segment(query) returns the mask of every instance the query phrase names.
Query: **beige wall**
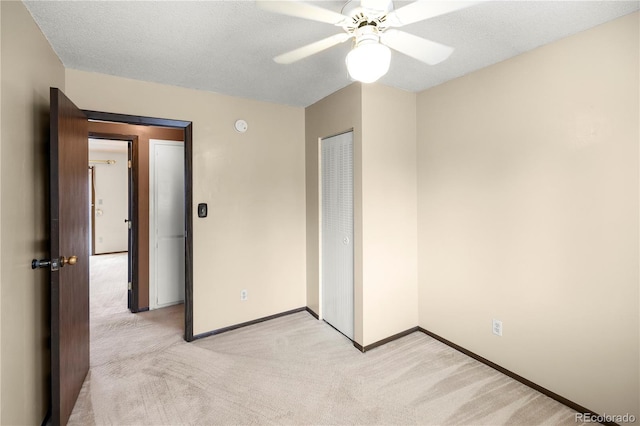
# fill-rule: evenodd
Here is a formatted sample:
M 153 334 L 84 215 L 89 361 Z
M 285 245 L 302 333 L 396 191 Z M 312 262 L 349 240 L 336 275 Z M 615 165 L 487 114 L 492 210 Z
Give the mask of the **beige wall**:
M 418 322 L 417 289 L 417 175 L 416 150 L 416 94 L 376 84 L 369 84 L 362 87 L 362 249 L 364 346 L 371 344 L 416 326 Z
M 126 141 L 111 141 L 110 149 L 106 150 L 102 146 L 105 142 L 101 140 L 90 139 L 89 146 L 89 160 L 114 160 L 115 164 L 95 163 L 89 163 L 93 168 L 93 189 L 95 197 L 95 213 L 93 227 L 95 231 L 94 245 L 96 254 L 120 252 L 126 252 L 128 248 L 128 227 L 124 220 L 129 218 L 129 207 L 128 145 Z M 91 141 L 98 142 L 97 148 Z
M 2 207 L 0 224 L 2 257 L 0 281 L 1 307 L 1 423 L 14 425 L 27 424 L 41 424 L 49 405 L 49 353 L 48 346 L 49 294 L 48 273 L 44 271 L 31 271 L 30 260 L 48 255 L 48 238 L 46 194 L 48 190 L 47 162 L 48 142 L 49 86 L 55 86 L 64 89 L 64 68 L 21 2 L 1 1 L 1 95 L 1 191 Z
M 423 92 L 418 97 L 418 144 L 420 325 L 575 402 L 601 413 L 639 415 L 639 207 L 638 161 L 639 121 L 639 15 L 635 13 Z M 491 334 L 491 318 L 503 320 L 504 334 L 502 338 Z
M 307 245 L 306 268 L 307 287 L 306 291 L 308 307 L 322 317 L 320 298 L 319 266 L 320 262 L 319 183 L 320 139 L 336 135 L 353 129 L 354 159 L 354 308 L 354 340 L 359 343 L 363 343 L 362 310 L 362 205 L 361 195 L 362 181 L 361 177 L 362 115 L 361 99 L 362 89 L 360 84 L 352 84 L 306 108 L 305 115 L 306 150 L 305 158 L 306 164 L 306 239 Z
M 197 203 L 209 203 L 209 217 L 201 219 L 194 216 L 194 333 L 197 334 L 305 306 L 305 230 L 304 109 L 237 98 L 206 92 L 68 69 L 66 73 L 66 93 L 80 108 L 112 112 L 193 121 L 193 189 L 194 215 Z M 232 125 L 239 117 L 249 122 L 249 130 L 243 134 L 237 133 Z M 248 301 L 240 302 L 241 289 L 248 289 Z
M 416 326 L 418 321 L 417 298 L 417 224 L 416 159 L 416 95 L 380 85 L 363 85 L 355 83 L 306 108 L 307 226 L 307 306 L 320 315 L 319 246 L 320 225 L 319 220 L 319 139 L 354 129 L 354 339 L 361 346 L 366 346 Z

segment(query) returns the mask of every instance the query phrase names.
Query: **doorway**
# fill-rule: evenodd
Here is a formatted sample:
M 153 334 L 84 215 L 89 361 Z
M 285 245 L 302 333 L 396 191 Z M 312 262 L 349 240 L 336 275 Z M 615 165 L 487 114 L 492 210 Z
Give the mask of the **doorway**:
M 166 119 L 84 110 L 83 112 L 89 120 L 90 128 L 94 128 L 96 133 L 103 131 L 110 124 L 130 125 L 142 129 L 158 129 L 162 128 L 179 130 L 184 146 L 184 232 L 185 237 L 184 250 L 184 337 L 185 341 L 193 341 L 193 248 L 192 233 L 193 223 L 192 216 L 193 212 L 192 205 L 192 123 L 187 121 Z M 135 302 L 140 303 L 135 298 L 141 299 L 145 296 L 145 292 L 140 292 L 140 282 L 146 272 L 148 281 L 148 271 L 138 267 L 138 262 L 134 262 L 133 268 L 132 295 Z M 140 195 L 134 194 L 134 199 L 138 200 L 144 193 L 148 193 L 148 187 L 144 187 L 143 176 L 148 174 L 148 169 L 140 167 L 139 172 L 132 175 L 134 191 L 139 191 Z M 138 226 L 137 221 L 132 220 L 132 232 L 138 236 L 137 241 L 148 241 L 148 227 Z M 148 203 L 133 202 L 133 218 L 148 217 Z M 132 154 L 132 164 L 135 169 L 144 150 L 134 148 Z M 142 248 L 138 247 L 139 253 L 135 253 L 134 247 L 133 259 L 142 258 L 144 254 Z M 138 143 L 142 143 L 142 138 L 147 136 L 137 136 Z M 124 139 L 129 139 L 130 135 L 125 135 Z
M 131 136 L 130 140 L 107 138 L 108 134 L 88 138 L 89 150 L 89 169 L 90 173 L 89 190 L 90 204 L 89 208 L 90 238 L 89 247 L 93 265 L 93 256 L 98 256 L 119 253 L 126 254 L 127 266 L 127 275 L 123 281 L 119 290 L 126 296 L 127 309 L 136 312 L 132 289 L 133 273 L 133 264 L 138 261 L 134 256 L 137 245 L 136 236 L 132 229 L 133 207 L 134 202 L 133 173 L 131 158 L 134 146 L 138 139 Z
M 130 312 L 142 312 L 150 309 L 150 284 L 152 284 L 150 263 L 152 254 L 150 244 L 150 158 L 149 153 L 150 143 L 152 139 L 179 141 L 184 146 L 185 133 L 184 129 L 116 122 L 96 121 L 89 121 L 89 131 L 91 136 L 105 139 L 119 139 L 132 141 L 130 176 L 131 197 L 130 201 L 131 209 L 128 224 L 133 244 L 130 250 L 132 254 L 132 269 L 130 273 Z M 178 161 L 183 164 L 184 153 L 180 152 Z M 184 201 L 175 204 L 184 211 Z M 181 226 L 184 235 L 185 224 L 183 220 Z M 180 181 L 185 181 L 183 176 Z M 184 279 L 179 280 L 184 283 Z
M 128 224 L 131 217 L 130 212 L 130 184 L 128 162 L 130 155 L 130 141 L 89 138 L 89 167 L 91 171 L 90 190 L 91 203 L 90 210 L 94 213 L 90 216 L 91 240 L 90 248 L 93 255 L 127 252 L 129 248 Z
M 354 338 L 354 264 L 353 233 L 354 229 L 353 182 L 353 132 L 349 131 L 338 135 L 321 140 L 321 180 L 321 287 L 321 311 L 323 319 L 350 339 Z

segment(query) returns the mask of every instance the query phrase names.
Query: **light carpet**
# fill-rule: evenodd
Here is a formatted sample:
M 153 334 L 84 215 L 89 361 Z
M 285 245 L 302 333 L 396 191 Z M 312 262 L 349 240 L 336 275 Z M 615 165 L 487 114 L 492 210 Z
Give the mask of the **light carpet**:
M 417 332 L 362 354 L 347 339 L 325 323 L 301 312 L 189 343 L 183 341 L 183 305 L 132 315 L 126 309 L 126 291 L 119 296 L 109 296 L 108 286 L 120 294 L 122 274 L 115 274 L 118 262 L 126 268 L 126 254 L 92 257 L 91 307 L 97 306 L 91 316 L 91 368 L 69 422 L 73 425 L 215 425 L 222 424 L 313 425 L 317 424 L 440 425 L 575 425 L 575 411 L 425 335 Z M 112 272 L 113 279 L 105 278 Z

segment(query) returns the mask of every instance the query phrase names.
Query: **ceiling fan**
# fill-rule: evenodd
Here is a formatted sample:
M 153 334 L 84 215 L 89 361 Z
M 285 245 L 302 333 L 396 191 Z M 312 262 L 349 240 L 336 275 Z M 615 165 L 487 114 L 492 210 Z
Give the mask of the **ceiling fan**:
M 352 0 L 347 3 L 340 13 L 297 0 L 280 1 L 268 0 L 257 0 L 257 6 L 268 11 L 330 24 L 343 28 L 343 32 L 282 54 L 274 58 L 275 62 L 282 64 L 290 64 L 354 38 L 353 47 L 345 59 L 350 76 L 356 80 L 367 83 L 374 82 L 385 74 L 389 68 L 391 55 L 390 48 L 430 65 L 434 65 L 443 61 L 449 57 L 454 48 L 395 29 L 407 25 L 468 7 L 480 1 L 442 1 L 418 0 L 394 11 L 393 0 Z

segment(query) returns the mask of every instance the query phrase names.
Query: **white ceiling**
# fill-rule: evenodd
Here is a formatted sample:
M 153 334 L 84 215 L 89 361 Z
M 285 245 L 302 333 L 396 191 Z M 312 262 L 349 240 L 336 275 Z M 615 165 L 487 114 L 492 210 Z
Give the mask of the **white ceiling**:
M 76 69 L 215 92 L 234 96 L 297 106 L 307 106 L 350 84 L 344 60 L 351 45 L 347 42 L 291 65 L 279 65 L 271 59 L 282 53 L 342 31 L 339 27 L 312 21 L 275 14 L 258 9 L 253 1 L 25 1 L 26 6 L 66 67 Z M 451 46 L 456 49 L 449 59 L 435 66 L 429 66 L 393 51 L 390 72 L 379 81 L 386 85 L 414 92 L 420 91 L 640 9 L 640 1 L 515 1 L 487 1 L 463 10 L 403 27 L 407 32 Z M 311 3 L 340 12 L 346 1 L 317 1 Z M 396 9 L 410 2 L 394 1 Z

